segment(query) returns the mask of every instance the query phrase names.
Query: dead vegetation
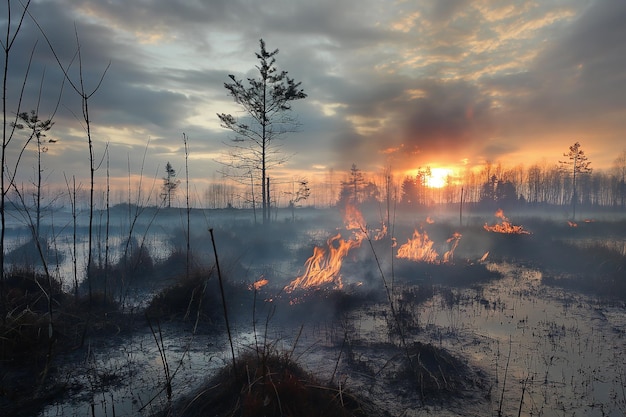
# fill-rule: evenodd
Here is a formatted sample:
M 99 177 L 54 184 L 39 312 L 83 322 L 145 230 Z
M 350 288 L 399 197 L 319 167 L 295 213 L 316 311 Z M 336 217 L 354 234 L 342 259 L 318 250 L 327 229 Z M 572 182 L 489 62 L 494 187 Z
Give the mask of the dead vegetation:
M 364 417 L 377 414 L 371 414 L 372 410 L 362 403 L 351 393 L 340 388 L 327 386 L 318 380 L 291 359 L 289 354 L 276 352 L 259 355 L 254 352 L 250 352 L 237 359 L 235 370 L 231 364 L 223 369 L 190 397 L 179 400 L 176 404 L 159 415 L 159 417 L 171 416 L 186 417 L 207 416 L 263 416 L 270 417 L 286 416 L 311 417 L 320 415 L 332 417 Z
M 454 397 L 456 400 L 463 398 L 465 394 L 476 390 L 483 390 L 486 386 L 485 381 L 478 377 L 475 371 L 470 368 L 467 364 L 444 349 L 438 348 L 428 343 L 416 342 L 408 347 L 408 355 L 398 375 L 398 380 L 409 384 L 416 390 L 423 401 L 439 401 Z
M 91 299 L 85 296 L 75 297 L 63 291 L 60 281 L 31 271 L 21 270 L 13 270 L 4 281 L 4 296 L 0 303 L 2 318 L 0 327 L 0 415 L 34 415 L 39 407 L 66 391 L 64 385 L 55 381 L 53 377 L 56 371 L 55 359 L 57 355 L 69 353 L 83 348 L 88 338 L 116 334 L 129 327 L 130 322 L 127 318 L 123 320 L 117 304 L 100 293 L 94 293 Z

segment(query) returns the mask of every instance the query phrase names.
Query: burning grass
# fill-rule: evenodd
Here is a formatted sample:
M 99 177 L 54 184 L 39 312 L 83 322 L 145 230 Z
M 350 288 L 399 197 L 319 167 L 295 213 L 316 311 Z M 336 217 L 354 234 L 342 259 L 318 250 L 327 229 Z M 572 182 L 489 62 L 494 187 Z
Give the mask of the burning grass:
M 361 239 L 353 240 L 344 240 L 339 233 L 328 239 L 326 247 L 315 246 L 313 255 L 305 262 L 305 272 L 285 287 L 285 291 L 292 292 L 299 288 L 311 288 L 332 285 L 336 288 L 340 289 L 343 285 L 340 273 L 343 261 L 351 249 L 359 247 L 361 243 Z
M 297 416 L 364 417 L 370 415 L 357 397 L 346 391 L 325 385 L 292 360 L 288 354 L 250 352 L 239 358 L 235 364 L 235 368 L 231 365 L 224 368 L 193 395 L 180 400 L 173 406 L 158 416 L 176 415 L 181 417 L 210 416 Z
M 495 217 L 499 218 L 499 222 L 491 226 L 484 224 L 484 229 L 490 232 L 500 233 L 507 234 L 530 234 L 530 232 L 524 229 L 524 227 L 520 225 L 513 225 L 507 217 L 506 217 L 501 209 L 498 209 L 495 214 Z

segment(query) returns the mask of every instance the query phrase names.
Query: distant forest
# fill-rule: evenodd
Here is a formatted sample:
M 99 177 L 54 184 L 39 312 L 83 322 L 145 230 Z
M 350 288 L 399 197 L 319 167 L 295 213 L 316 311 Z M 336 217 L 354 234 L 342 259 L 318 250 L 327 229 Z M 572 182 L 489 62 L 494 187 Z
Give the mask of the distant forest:
M 573 169 L 562 164 L 546 165 L 535 164 L 525 167 L 521 164 L 513 167 L 506 167 L 501 164 L 486 164 L 479 170 L 469 170 L 460 176 L 449 176 L 443 188 L 428 187 L 430 172 L 428 167 L 418 169 L 415 175 L 401 177 L 384 172 L 370 173 L 362 171 L 354 164 L 348 173 L 344 173 L 342 179 L 334 179 L 339 175 L 328 175 L 327 181 L 310 184 L 311 194 L 309 198 L 299 203 L 303 206 L 322 207 L 350 204 L 364 205 L 385 203 L 391 201 L 405 207 L 426 207 L 435 205 L 456 204 L 461 202 L 474 203 L 488 207 L 494 206 L 505 207 L 532 205 L 548 205 L 565 206 L 575 204 L 581 207 L 609 207 L 626 209 L 626 152 L 622 152 L 610 172 L 597 171 L 577 172 L 575 179 Z M 204 204 L 209 208 L 240 207 L 251 207 L 251 198 L 248 192 L 229 184 L 217 183 L 209 186 L 204 192 Z M 280 189 L 291 189 L 289 184 L 281 184 L 272 189 L 272 205 L 276 207 L 289 207 L 289 192 Z
M 573 167 L 565 163 L 506 166 L 501 163 L 486 163 L 478 169 L 472 169 L 446 178 L 442 187 L 437 188 L 428 186 L 431 173 L 430 167 L 418 168 L 413 175 L 392 174 L 390 169 L 373 172 L 363 171 L 354 163 L 348 171 L 328 171 L 324 177 L 311 181 L 301 177 L 290 179 L 273 179 L 269 194 L 270 206 L 274 208 L 297 208 L 301 207 L 324 208 L 351 204 L 361 206 L 378 206 L 390 203 L 399 208 L 410 208 L 465 203 L 488 208 L 500 208 L 530 206 L 576 206 L 582 208 L 601 208 L 626 209 L 626 150 L 615 159 L 612 169 L 607 171 L 581 170 L 574 175 Z M 195 208 L 220 209 L 260 209 L 260 188 L 256 180 L 253 184 L 238 183 L 228 178 L 220 180 L 214 179 L 202 189 L 194 188 L 189 203 Z M 162 179 L 161 192 L 155 192 L 159 187 L 158 182 L 145 181 L 143 188 L 117 189 L 111 192 L 111 204 L 131 204 L 140 206 L 185 207 L 186 192 L 183 187 L 176 187 L 181 182 L 174 178 L 175 172 L 171 168 Z M 43 187 L 41 196 L 49 202 L 45 209 L 68 205 L 67 190 Z M 88 189 L 75 190 L 78 208 L 88 205 Z M 96 208 L 105 208 L 105 190 L 96 190 Z M 9 192 L 9 208 L 15 203 L 18 208 L 23 205 Z

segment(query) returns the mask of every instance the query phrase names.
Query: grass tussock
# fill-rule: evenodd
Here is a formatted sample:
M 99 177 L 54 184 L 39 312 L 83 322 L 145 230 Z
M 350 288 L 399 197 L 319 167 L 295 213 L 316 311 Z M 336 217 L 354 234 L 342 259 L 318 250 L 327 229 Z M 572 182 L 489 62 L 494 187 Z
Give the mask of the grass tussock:
M 169 416 L 192 417 L 209 415 L 219 417 L 223 416 L 244 417 L 252 416 L 281 417 L 297 416 L 302 417 L 317 416 L 340 417 L 364 417 L 369 415 L 357 399 L 349 393 L 323 384 L 284 354 L 275 353 L 259 355 L 252 351 L 236 360 L 236 369 L 231 365 L 223 369 L 193 396 L 183 400 L 160 416 Z
M 129 320 L 123 319 L 117 304 L 100 293 L 93 293 L 91 297 L 86 295 L 77 297 L 63 291 L 60 281 L 52 277 L 47 277 L 32 271 L 22 270 L 14 270 L 5 278 L 0 306 L 2 317 L 0 323 L 0 415 L 36 415 L 39 407 L 66 391 L 63 384 L 54 381 L 56 366 L 54 360 L 57 355 L 69 353 L 84 347 L 86 339 L 95 336 L 107 336 L 118 333 L 129 324 Z
M 220 294 L 219 284 L 215 270 L 211 269 L 196 268 L 190 272 L 189 277 L 182 275 L 171 285 L 165 288 L 155 295 L 146 308 L 145 313 L 148 318 L 170 320 L 189 320 L 194 321 L 198 320 L 205 323 L 223 323 L 223 306 Z M 249 314 L 253 304 L 253 291 L 243 284 L 234 283 L 227 279 L 224 284 L 224 288 L 227 305 L 230 312 L 235 315 L 240 314 Z
M 485 380 L 481 377 L 464 362 L 443 349 L 427 343 L 415 342 L 406 349 L 411 360 L 405 359 L 405 364 L 398 376 L 400 381 L 408 381 L 417 391 L 423 400 L 433 401 L 444 400 L 450 398 L 462 398 L 467 394 L 477 390 L 482 390 L 486 387 Z

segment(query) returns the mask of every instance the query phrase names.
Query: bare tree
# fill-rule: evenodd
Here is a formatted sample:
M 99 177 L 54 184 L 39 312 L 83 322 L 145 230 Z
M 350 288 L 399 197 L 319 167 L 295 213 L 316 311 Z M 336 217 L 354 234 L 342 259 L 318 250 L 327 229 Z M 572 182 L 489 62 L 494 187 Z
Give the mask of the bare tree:
M 8 177 L 6 172 L 8 147 L 13 137 L 15 129 L 15 124 L 9 123 L 8 106 L 8 89 L 10 61 L 15 41 L 20 31 L 30 4 L 30 0 L 24 2 L 20 2 L 22 9 L 14 23 L 11 5 L 11 1 L 7 1 L 6 15 L 2 18 L 6 20 L 6 32 L 4 38 L 0 40 L 4 57 L 3 73 L 2 80 L 2 115 L 3 119 L 2 138 L 2 143 L 0 161 L 0 297 L 4 295 L 5 263 L 5 242 L 6 220 L 6 199 L 9 188 L 13 181 L 10 175 Z M 19 113 L 21 101 L 24 93 L 24 88 L 32 60 L 33 49 L 24 78 L 24 82 L 18 98 L 17 112 Z
M 218 114 L 222 127 L 229 129 L 236 134 L 231 145 L 230 160 L 227 164 L 245 174 L 251 172 L 261 184 L 263 223 L 269 222 L 268 173 L 270 169 L 285 162 L 286 158 L 281 152 L 276 140 L 287 133 L 294 131 L 297 125 L 296 121 L 290 114 L 292 101 L 308 97 L 300 87 L 300 83 L 295 81 L 288 76 L 286 71 L 278 71 L 275 65 L 278 49 L 268 53 L 264 42 L 261 38 L 260 43 L 260 52 L 255 54 L 260 63 L 256 67 L 259 72 L 259 78 L 247 78 L 247 85 L 233 75 L 229 75 L 232 82 L 223 84 L 237 104 L 243 108 L 246 116 L 240 119 L 230 114 Z
M 85 75 L 83 69 L 83 64 L 80 41 L 77 30 L 75 26 L 75 35 L 77 47 L 76 55 L 78 62 L 78 80 L 73 80 L 68 73 L 69 67 L 73 64 L 74 60 L 71 61 L 67 68 L 63 66 L 60 59 L 46 34 L 35 19 L 36 24 L 50 48 L 60 69 L 63 71 L 64 77 L 81 100 L 82 120 L 87 139 L 89 153 L 90 169 L 89 210 L 87 275 L 89 294 L 89 299 L 92 300 L 92 288 L 90 276 L 93 264 L 93 220 L 95 205 L 94 207 L 95 172 L 97 168 L 95 158 L 89 107 L 89 101 L 100 88 L 111 63 L 109 63 L 102 73 L 95 85 L 91 90 L 87 90 Z
M 566 172 L 572 172 L 572 201 L 573 213 L 572 218 L 575 219 L 576 215 L 576 206 L 578 198 L 577 191 L 577 177 L 580 175 L 590 174 L 593 170 L 588 166 L 591 164 L 581 147 L 580 143 L 577 142 L 569 147 L 569 151 L 563 154 L 569 160 L 559 162 L 562 168 Z

